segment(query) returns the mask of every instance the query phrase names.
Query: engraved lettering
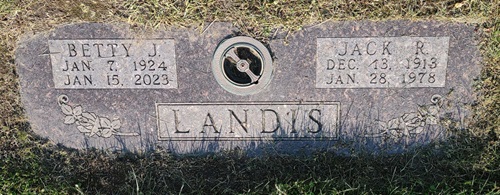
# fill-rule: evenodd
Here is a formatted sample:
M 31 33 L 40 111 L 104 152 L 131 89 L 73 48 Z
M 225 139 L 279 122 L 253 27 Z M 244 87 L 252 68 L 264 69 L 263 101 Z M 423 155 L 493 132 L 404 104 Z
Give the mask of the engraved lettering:
M 230 113 L 230 133 L 234 133 L 233 128 L 234 130 L 233 122 L 233 118 L 237 121 L 246 133 L 248 133 L 248 122 L 247 124 L 248 118 L 248 109 L 244 109 L 245 114 L 244 121 L 241 121 L 236 115 L 233 110 L 229 109 L 228 109 Z
M 335 64 L 334 60 L 330 59 L 328 59 L 327 62 L 327 70 L 333 70 L 335 66 Z
M 153 44 L 153 54 L 148 54 L 149 57 L 153 57 L 157 55 L 156 50 L 156 44 L 153 43 L 152 46 Z
M 373 50 L 373 52 L 370 52 L 370 45 L 373 44 L 376 46 L 376 43 L 374 41 L 370 41 L 367 45 L 367 49 L 365 50 L 367 50 L 367 54 L 370 55 L 375 55 L 376 54 L 376 50 L 377 49 Z
M 340 70 L 345 70 L 345 65 L 344 67 L 345 63 L 345 59 L 339 59 L 338 68 Z
M 84 77 L 84 84 L 87 85 L 92 85 L 92 75 L 86 75 L 82 76 Z
M 331 74 L 330 77 L 329 81 L 326 82 L 326 84 L 331 84 L 335 82 L 336 85 L 341 84 L 349 84 L 357 82 L 355 80 L 356 76 L 355 73 L 351 73 L 353 74 L 337 75 Z
M 131 44 L 128 44 L 128 48 L 125 44 L 122 44 L 123 47 L 126 53 L 125 57 L 130 57 L 129 53 L 129 49 L 131 46 Z
M 67 75 L 67 79 L 65 83 L 64 81 L 64 85 L 70 85 L 71 84 L 71 80 L 69 76 L 70 75 Z
M 66 80 L 64 83 L 64 85 L 78 86 L 82 86 L 93 85 L 92 75 L 73 76 L 67 75 L 66 75 Z
M 420 53 L 425 55 L 428 54 L 423 51 L 424 43 L 421 41 L 417 41 L 416 44 L 416 53 L 414 54 L 419 55 Z
M 177 80 L 177 72 L 175 52 L 175 45 L 173 39 L 138 40 L 132 39 L 78 39 L 76 40 L 49 40 L 50 62 L 52 65 L 52 73 L 54 84 L 56 89 L 136 89 L 140 88 L 149 89 L 170 89 L 178 87 Z
M 175 132 L 173 133 L 190 133 L 190 130 L 189 129 L 185 131 L 183 131 L 179 130 L 179 125 L 180 123 L 179 118 L 177 112 L 180 110 L 172 110 L 174 114 L 174 120 Z
M 104 45 L 100 43 L 94 43 L 93 45 L 97 50 L 98 57 L 101 58 L 102 56 L 101 57 L 101 52 L 100 47 Z
M 387 51 L 387 55 L 391 55 L 391 54 L 388 48 L 389 46 L 390 43 L 391 45 L 391 41 L 387 41 L 389 42 L 384 42 L 383 45 L 383 51 L 382 55 L 386 55 L 386 51 Z
M 347 46 L 348 42 L 343 42 L 344 44 L 344 52 L 340 53 L 337 54 L 340 56 L 345 56 L 347 53 Z
M 349 70 L 353 70 L 356 69 L 355 62 L 357 61 L 354 59 L 349 59 L 347 60 L 347 65 L 346 63 L 346 60 L 341 58 L 342 59 L 336 59 L 338 60 L 338 64 L 337 65 L 333 59 L 328 59 L 327 62 L 327 70 L 335 70 L 333 69 L 342 70 L 346 70 L 346 64 L 347 66 L 347 67 Z
M 309 127 L 308 128 L 308 132 L 311 133 L 318 133 L 322 130 L 323 126 L 323 125 L 320 121 L 321 114 L 321 110 L 317 109 L 313 109 L 309 111 L 308 115 L 309 119 L 313 121 L 317 125 L 317 129 L 315 130 L 314 130 Z M 317 117 L 313 116 L 315 112 L 316 114 L 317 112 Z
M 295 140 L 312 139 L 321 138 L 321 140 L 336 139 L 338 132 L 340 111 L 338 103 L 330 102 L 313 103 L 305 102 L 280 102 L 248 103 L 250 104 L 224 102 L 226 103 L 204 103 L 200 104 L 180 103 L 156 103 L 158 131 L 158 139 L 163 140 L 244 140 L 248 139 L 253 140 L 261 138 L 266 139 L 280 139 Z M 180 123 L 188 120 L 188 123 Z M 221 110 L 228 110 L 222 113 Z
M 348 64 L 348 68 L 351 70 L 353 70 L 357 68 L 352 64 L 350 64 L 356 62 L 356 60 L 354 59 L 349 59 Z
M 89 50 L 90 45 L 88 44 L 82 44 L 82 53 L 83 57 L 90 57 L 90 54 L 86 52 L 89 52 L 90 48 Z
M 80 81 L 79 77 L 75 76 L 77 77 L 74 77 L 73 81 L 73 85 L 82 85 Z M 69 75 L 68 78 L 69 80 Z
M 108 47 L 111 47 L 111 57 L 115 57 L 116 49 L 117 46 L 118 48 L 118 44 L 113 44 L 115 43 L 111 44 L 107 44 Z
M 355 51 L 356 53 L 357 51 L 358 55 L 362 55 L 359 48 L 358 44 L 355 44 L 355 46 L 351 54 L 352 55 L 354 55 Z
M 69 63 L 66 59 L 65 64 L 66 65 L 65 68 L 61 69 L 64 71 L 68 71 L 69 69 Z
M 81 63 L 82 70 L 80 71 L 87 71 L 91 69 L 90 64 L 92 61 L 89 60 L 85 61 L 82 60 Z
M 108 60 L 107 62 L 109 66 L 109 71 L 117 71 L 117 69 L 113 69 L 113 64 L 114 66 L 115 62 L 114 60 Z
M 76 50 L 76 46 L 73 44 L 68 44 L 69 57 L 75 57 L 77 54 Z
M 271 109 L 261 109 L 262 115 L 262 129 L 261 133 L 273 133 L 277 131 L 280 128 L 281 124 L 279 115 L 275 110 Z M 268 118 L 266 115 L 266 112 L 271 113 L 271 114 L 275 119 L 276 124 L 274 128 L 275 129 L 269 130 L 267 128 L 266 118 L 270 119 L 271 117 Z
M 343 84 L 345 83 L 342 81 L 342 77 L 339 75 L 337 79 L 335 84 Z M 340 82 L 341 83 L 339 83 L 339 82 Z
M 71 70 L 70 67 L 70 62 L 66 61 L 65 62 L 65 67 L 61 70 L 66 71 L 90 71 L 92 70 L 91 66 L 91 62 L 93 61 L 87 60 L 83 60 L 79 62 L 75 62 L 71 63 Z
M 331 83 L 332 85 L 333 81 L 334 74 L 331 74 L 329 81 L 326 82 L 326 84 L 330 85 Z
M 450 37 L 412 37 L 404 36 L 402 37 L 371 37 L 367 38 L 363 37 L 337 38 L 317 38 L 316 61 L 316 71 L 315 84 L 316 88 L 411 88 L 434 87 L 444 87 L 446 83 L 447 62 L 449 58 L 448 54 Z
M 217 129 L 215 125 L 214 119 L 213 118 L 211 114 L 209 113 L 208 112 L 205 118 L 205 121 L 203 125 L 202 130 L 200 133 L 205 133 L 205 128 L 210 127 L 214 130 L 214 133 L 220 133 Z M 211 123 L 206 123 L 209 122 Z
M 296 128 L 297 115 L 297 111 L 296 109 L 292 109 L 291 112 L 291 122 L 292 128 L 291 126 L 292 131 L 289 133 L 298 133 L 298 132 Z

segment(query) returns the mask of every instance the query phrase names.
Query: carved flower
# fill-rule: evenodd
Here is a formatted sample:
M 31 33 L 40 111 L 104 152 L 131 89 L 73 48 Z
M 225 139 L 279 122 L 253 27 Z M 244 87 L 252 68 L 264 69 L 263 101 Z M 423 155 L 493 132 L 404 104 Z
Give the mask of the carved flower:
M 402 117 L 403 120 L 407 130 L 410 131 L 412 131 L 416 133 L 419 133 L 423 131 L 423 127 L 425 126 L 425 121 L 422 116 L 418 113 L 405 113 Z
M 66 104 L 62 104 L 61 107 L 62 111 L 66 116 L 64 120 L 64 124 L 72 124 L 79 120 L 82 114 L 82 108 L 81 106 L 77 106 L 74 108 Z
M 81 118 L 78 123 L 79 123 L 77 127 L 82 133 L 90 133 L 89 137 L 90 136 L 92 136 L 96 134 L 99 130 L 99 121 L 97 115 L 94 113 L 89 113 L 85 112 L 87 113 L 83 113 Z
M 388 125 L 388 129 L 393 130 L 403 129 L 402 125 L 403 121 L 402 122 L 401 118 L 394 118 L 390 120 L 389 119 Z
M 400 138 L 407 135 L 407 132 L 404 127 L 404 122 L 402 118 L 394 118 L 390 120 L 389 121 L 387 127 L 390 134 L 393 136 Z
M 69 98 L 65 95 L 60 95 L 58 98 L 58 103 L 61 109 L 65 116 L 64 121 L 65 124 L 76 124 L 78 130 L 82 133 L 91 137 L 95 135 L 101 137 L 108 138 L 116 134 L 121 126 L 121 121 L 117 119 L 112 121 L 108 118 L 99 116 L 94 113 L 88 112 L 84 112 L 80 105 L 73 107 L 67 104 Z M 119 135 L 137 136 L 137 133 L 120 133 Z
M 439 107 L 435 105 L 431 106 L 429 106 L 427 114 L 427 118 L 425 122 L 427 124 L 433 125 L 438 124 Z
M 112 121 L 110 119 L 106 118 L 100 118 L 100 131 L 98 131 L 97 135 L 103 137 L 107 138 L 112 136 L 112 135 L 116 133 L 117 129 L 119 129 L 121 125 L 121 124 L 120 120 L 116 120 Z
M 386 126 L 387 126 L 386 122 L 382 121 L 376 121 L 376 122 L 372 124 L 373 133 L 374 132 L 378 134 L 385 133 L 386 131 Z

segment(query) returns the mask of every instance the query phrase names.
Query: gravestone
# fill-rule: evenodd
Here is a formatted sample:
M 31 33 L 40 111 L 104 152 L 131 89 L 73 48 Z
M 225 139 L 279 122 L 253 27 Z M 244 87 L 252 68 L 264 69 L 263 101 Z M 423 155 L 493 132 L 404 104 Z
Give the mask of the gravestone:
M 179 154 L 213 152 L 238 148 L 253 153 L 272 152 L 297 153 L 323 150 L 344 153 L 362 150 L 377 152 L 401 152 L 408 148 L 446 139 L 456 131 L 467 127 L 471 115 L 469 106 L 474 102 L 473 80 L 479 76 L 480 58 L 473 26 L 457 23 L 397 21 L 378 22 L 359 21 L 355 22 L 331 22 L 309 27 L 294 33 L 279 32 L 266 44 L 245 36 L 236 36 L 239 30 L 228 23 L 214 23 L 203 30 L 174 28 L 149 32 L 135 31 L 126 25 L 91 23 L 65 25 L 50 31 L 26 36 L 17 45 L 16 62 L 20 79 L 22 102 L 34 133 L 59 144 L 76 149 L 92 148 L 135 151 L 146 151 L 161 148 Z

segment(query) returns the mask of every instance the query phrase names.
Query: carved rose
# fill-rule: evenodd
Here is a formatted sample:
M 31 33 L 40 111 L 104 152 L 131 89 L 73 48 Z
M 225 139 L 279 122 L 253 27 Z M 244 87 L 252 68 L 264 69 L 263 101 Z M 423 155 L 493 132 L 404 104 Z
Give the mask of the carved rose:
M 422 132 L 425 125 L 425 120 L 423 120 L 423 117 L 418 113 L 405 113 L 402 117 L 403 120 L 406 127 L 407 131 L 416 133 L 420 133 Z
M 61 106 L 63 112 L 66 116 L 64 120 L 64 123 L 67 124 L 72 124 L 79 120 L 82 114 L 82 108 L 81 106 L 77 106 L 74 108 L 71 107 L 71 106 L 64 104 Z
M 427 111 L 427 115 L 426 124 L 431 124 L 433 125 L 438 124 L 439 107 L 435 105 L 431 106 L 430 105 Z
M 435 125 L 439 123 L 440 119 L 439 115 L 441 107 L 443 103 L 443 98 L 439 95 L 433 95 L 431 99 L 432 104 L 430 105 L 421 106 L 417 107 L 418 112 L 406 113 L 399 117 L 393 118 L 386 122 L 379 121 L 371 126 L 375 132 L 380 132 L 374 135 L 383 135 L 391 137 L 400 138 L 404 136 L 409 136 L 422 133 L 424 130 L 426 125 Z
M 112 121 L 107 118 L 102 117 L 98 117 L 95 113 L 83 113 L 80 121 L 78 121 L 78 125 L 80 125 L 76 127 L 83 133 L 88 133 L 91 137 L 95 135 L 102 137 L 108 138 L 115 134 L 120 127 L 122 123 L 118 120 L 116 120 Z
M 121 126 L 121 121 L 117 119 L 112 121 L 106 117 L 99 116 L 94 113 L 88 112 L 83 112 L 83 109 L 80 105 L 72 107 L 73 106 L 68 105 L 68 97 L 65 95 L 60 95 L 58 98 L 58 103 L 61 109 L 65 116 L 64 119 L 64 124 L 70 125 L 71 124 L 75 124 L 80 132 L 91 137 L 95 135 L 99 137 L 109 138 L 114 135 L 123 136 L 137 136 L 140 134 L 129 132 L 124 133 L 118 131 Z
M 90 136 L 92 136 L 98 132 L 99 130 L 99 123 L 97 115 L 94 113 L 83 113 L 80 121 L 78 121 L 77 126 L 78 124 L 77 128 L 83 133 L 90 133 Z
M 403 122 L 402 118 L 395 118 L 390 120 L 389 119 L 388 125 L 387 127 L 390 134 L 391 135 L 399 138 L 403 136 L 407 135 L 407 130 L 406 132 L 404 125 L 404 120 Z
M 100 130 L 98 133 L 99 136 L 106 137 L 106 138 L 111 136 L 116 133 L 116 131 L 120 128 L 121 124 L 119 120 L 110 121 L 108 118 L 100 118 Z

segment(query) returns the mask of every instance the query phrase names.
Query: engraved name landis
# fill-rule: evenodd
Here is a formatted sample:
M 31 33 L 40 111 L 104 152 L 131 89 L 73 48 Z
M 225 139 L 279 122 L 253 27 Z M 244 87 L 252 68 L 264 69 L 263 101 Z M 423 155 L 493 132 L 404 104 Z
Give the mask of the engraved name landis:
M 260 109 L 260 116 L 252 116 L 251 119 L 256 119 L 260 125 L 259 129 L 260 133 L 273 133 L 282 128 L 282 124 L 281 120 L 282 116 L 275 110 L 271 109 Z M 234 133 L 235 129 L 232 121 L 235 120 L 239 125 L 244 132 L 248 133 L 249 126 L 248 115 L 248 109 L 243 109 L 244 115 L 241 119 L 237 116 L 233 110 L 228 109 L 227 116 L 224 121 L 230 121 L 229 133 Z M 321 110 L 317 109 L 313 109 L 307 112 L 308 121 L 315 124 L 315 128 L 308 128 L 305 130 L 309 133 L 319 133 L 322 129 L 323 125 L 320 121 L 318 116 L 321 116 Z M 201 130 L 200 133 L 204 133 L 207 131 L 213 130 L 214 133 L 220 133 L 221 129 L 216 126 L 214 119 L 211 113 L 208 111 L 204 119 L 196 122 L 200 122 L 199 126 Z M 172 110 L 175 120 L 175 133 L 190 133 L 191 129 L 180 129 L 179 126 L 180 121 L 178 115 L 179 110 Z M 296 126 L 296 120 L 297 122 L 296 114 L 297 110 L 292 110 L 285 114 L 291 116 L 291 126 L 290 133 L 298 133 Z M 268 125 L 270 120 L 275 125 Z M 266 117 L 268 121 L 266 124 Z
M 210 137 L 239 138 L 273 137 L 335 137 L 338 124 L 338 105 L 250 105 L 216 105 L 158 105 L 158 118 L 160 138 L 185 137 L 193 138 Z
M 54 81 L 56 88 L 160 88 L 176 88 L 175 54 L 172 40 L 114 40 L 49 40 L 54 77 Z

